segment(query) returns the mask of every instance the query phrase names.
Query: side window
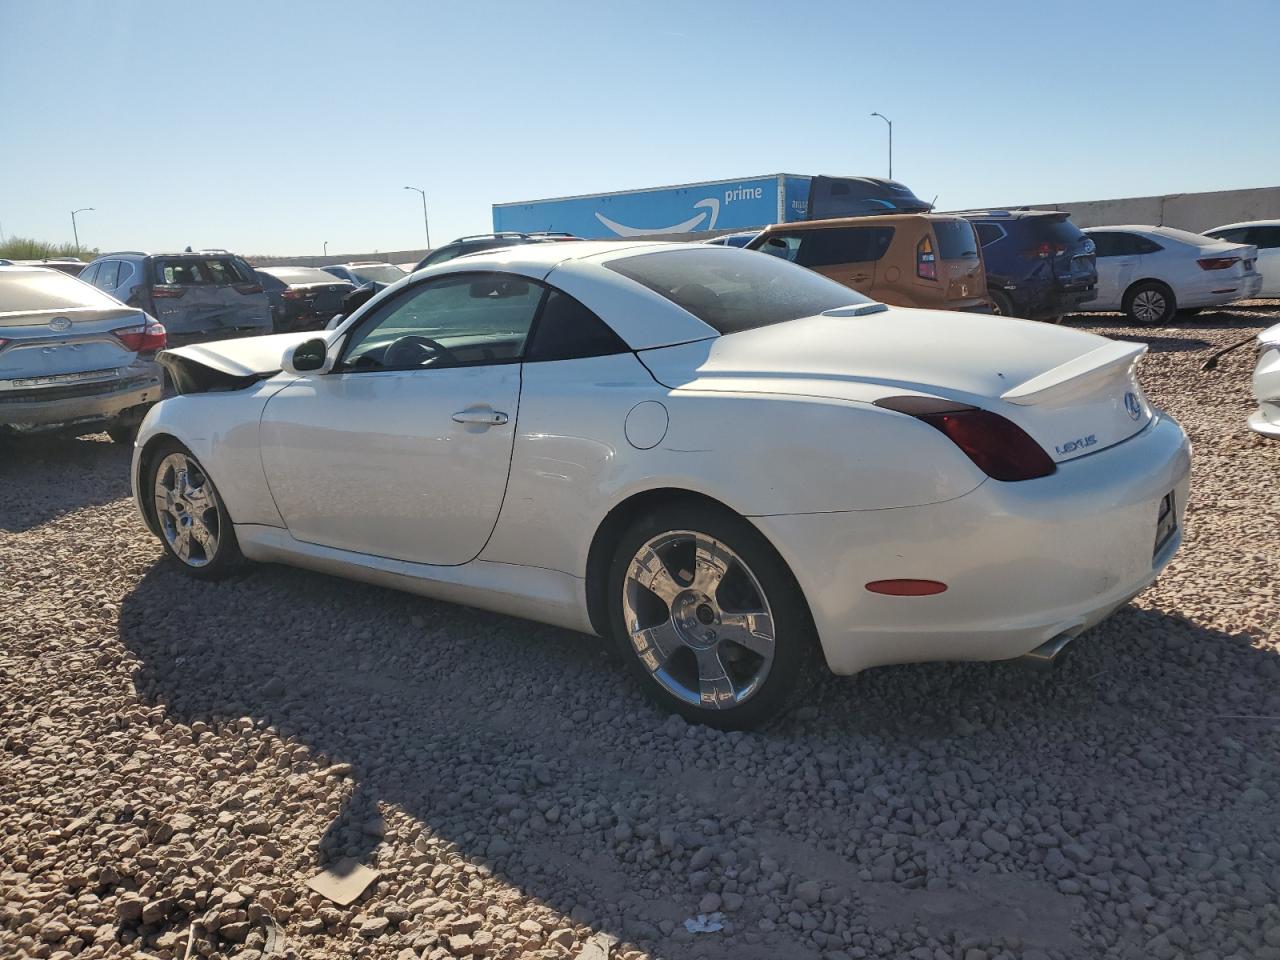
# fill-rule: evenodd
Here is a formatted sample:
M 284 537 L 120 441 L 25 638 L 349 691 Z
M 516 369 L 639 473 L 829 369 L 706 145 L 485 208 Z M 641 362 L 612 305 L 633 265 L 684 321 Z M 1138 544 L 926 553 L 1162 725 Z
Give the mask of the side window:
M 445 276 L 414 287 L 381 306 L 360 324 L 347 348 L 341 364 L 341 371 L 434 368 L 519 361 L 545 289 L 537 283 L 508 273 L 470 273 Z
M 104 261 L 101 265 L 95 283 L 96 286 L 105 291 L 110 292 L 115 290 L 117 283 L 119 261 Z
M 117 289 L 122 290 L 127 288 L 130 284 L 136 272 L 132 263 L 122 260 L 119 264 L 119 270 L 116 282 Z
M 621 338 L 598 317 L 574 298 L 558 290 L 550 289 L 538 318 L 534 333 L 529 343 L 525 358 L 528 362 L 570 359 L 611 355 L 627 352 L 629 348 Z
M 1164 249 L 1160 244 L 1148 238 L 1131 234 L 1130 238 L 1133 243 L 1133 252 L 1137 254 L 1150 254 L 1158 252 Z
M 1095 254 L 1097 258 L 1107 258 L 1115 255 L 1115 246 L 1113 233 L 1086 233 L 1086 236 L 1093 241 L 1095 248 Z
M 991 223 L 976 223 L 975 227 L 979 240 L 980 244 L 985 247 L 997 241 L 1006 235 L 1002 227 L 997 224 Z
M 1256 242 L 1250 236 L 1252 231 L 1248 228 L 1235 228 L 1227 230 L 1215 231 L 1206 235 L 1214 238 L 1234 243 L 1252 243 Z
M 803 266 L 810 267 L 875 261 L 883 257 L 893 239 L 894 227 L 850 227 L 843 228 L 812 230 L 805 235 L 795 262 Z
M 1280 247 L 1280 226 L 1258 226 L 1250 229 L 1248 233 L 1249 238 L 1246 242 L 1256 245 L 1260 249 L 1272 249 Z
M 446 262 L 455 258 L 467 250 L 460 246 L 452 248 L 443 248 L 428 255 L 423 262 L 422 267 L 435 265 Z
M 776 235 L 770 237 L 757 249 L 761 252 L 793 262 L 796 261 L 800 246 L 806 234 L 798 234 L 796 235 Z
M 79 279 L 87 283 L 96 285 L 96 278 L 101 264 L 95 262 L 84 269 L 79 276 Z

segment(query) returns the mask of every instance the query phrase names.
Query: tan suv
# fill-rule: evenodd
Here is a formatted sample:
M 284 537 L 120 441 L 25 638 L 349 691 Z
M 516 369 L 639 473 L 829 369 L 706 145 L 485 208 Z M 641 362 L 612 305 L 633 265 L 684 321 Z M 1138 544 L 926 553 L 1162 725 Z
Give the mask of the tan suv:
M 960 217 L 936 214 L 897 214 L 776 224 L 763 230 L 746 246 L 810 268 L 880 302 L 899 306 L 954 310 L 986 311 L 990 309 L 980 248 L 972 224 Z

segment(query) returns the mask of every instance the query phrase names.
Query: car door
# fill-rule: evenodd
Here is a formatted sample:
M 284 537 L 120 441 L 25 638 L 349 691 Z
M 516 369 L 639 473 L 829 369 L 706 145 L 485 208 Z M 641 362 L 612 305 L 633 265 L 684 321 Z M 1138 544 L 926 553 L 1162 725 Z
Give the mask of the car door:
M 505 495 L 520 391 L 520 360 L 545 288 L 520 276 L 497 273 L 456 273 L 418 283 L 379 305 L 348 333 L 333 371 L 301 376 L 267 402 L 261 422 L 262 461 L 273 496 L 291 535 L 304 542 L 412 562 L 446 565 L 464 564 L 479 554 L 492 531 Z
M 1280 225 L 1262 225 L 1249 228 L 1247 239 L 1239 241 L 1255 245 L 1258 250 L 1256 269 L 1263 277 L 1263 283 L 1260 295 L 1266 297 L 1280 297 Z
M 1085 232 L 1094 243 L 1097 272 L 1097 298 L 1086 305 L 1091 310 L 1121 310 L 1124 293 L 1135 277 L 1142 258 L 1137 253 L 1133 235 L 1111 231 Z
M 795 261 L 863 294 L 874 297 L 873 288 L 876 284 L 876 263 L 887 249 L 893 235 L 893 228 L 859 226 L 810 230 L 803 235 Z

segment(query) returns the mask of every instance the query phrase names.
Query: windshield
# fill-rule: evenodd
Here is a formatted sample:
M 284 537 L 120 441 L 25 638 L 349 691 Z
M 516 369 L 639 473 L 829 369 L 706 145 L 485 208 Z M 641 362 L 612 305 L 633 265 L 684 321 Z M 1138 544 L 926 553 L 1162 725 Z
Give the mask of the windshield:
M 610 260 L 605 266 L 669 299 L 723 335 L 819 314 L 838 307 L 872 302 L 856 292 L 817 273 L 773 256 L 731 247 L 707 246 L 695 249 L 684 248 Z
M 82 307 L 107 308 L 121 306 L 120 302 L 90 285 L 56 270 L 37 268 L 28 270 L 16 269 L 0 271 L 0 313 L 68 309 Z
M 348 267 L 362 284 L 370 281 L 392 284 L 405 276 L 405 272 L 391 264 L 372 264 Z
M 958 219 L 937 220 L 932 223 L 938 246 L 938 255 L 941 260 L 978 259 L 978 244 L 972 225 L 966 220 Z

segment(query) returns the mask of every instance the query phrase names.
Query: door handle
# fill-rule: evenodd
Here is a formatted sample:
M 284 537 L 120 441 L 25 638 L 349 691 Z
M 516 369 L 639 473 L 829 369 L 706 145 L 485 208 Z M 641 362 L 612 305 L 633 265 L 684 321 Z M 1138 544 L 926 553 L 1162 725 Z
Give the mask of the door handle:
M 489 426 L 506 424 L 510 418 L 505 412 L 489 410 L 468 409 L 455 413 L 452 417 L 454 422 L 466 424 L 477 424 Z

